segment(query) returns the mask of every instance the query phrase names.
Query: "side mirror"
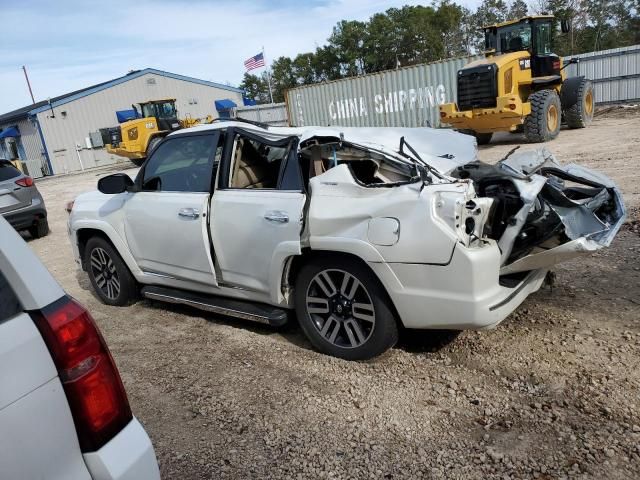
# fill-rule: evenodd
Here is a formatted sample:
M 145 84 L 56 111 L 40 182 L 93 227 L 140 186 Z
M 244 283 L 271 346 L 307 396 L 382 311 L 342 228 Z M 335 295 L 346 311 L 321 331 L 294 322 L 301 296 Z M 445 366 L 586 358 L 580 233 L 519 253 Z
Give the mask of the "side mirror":
M 97 187 L 99 191 L 104 194 L 117 194 L 125 192 L 128 188 L 133 186 L 134 184 L 133 180 L 126 174 L 122 173 L 116 173 L 99 179 Z
M 565 34 L 570 32 L 571 30 L 571 22 L 568 20 L 565 19 L 561 20 L 561 32 Z

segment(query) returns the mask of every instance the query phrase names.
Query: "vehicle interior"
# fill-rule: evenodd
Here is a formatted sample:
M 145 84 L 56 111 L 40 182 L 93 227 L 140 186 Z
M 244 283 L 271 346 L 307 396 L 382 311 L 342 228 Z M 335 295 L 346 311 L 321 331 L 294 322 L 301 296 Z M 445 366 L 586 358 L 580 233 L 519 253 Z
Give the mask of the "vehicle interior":
M 410 181 L 415 175 L 411 166 L 399 161 L 394 161 L 385 155 L 353 146 L 343 142 L 330 141 L 326 142 L 316 140 L 301 147 L 300 159 L 303 173 L 306 181 L 338 165 L 346 164 L 357 182 L 366 186 L 379 186 L 392 185 L 397 183 Z
M 277 188 L 283 159 L 287 156 L 288 146 L 272 146 L 238 134 L 234 142 L 232 165 L 231 188 L 250 189 L 273 189 Z

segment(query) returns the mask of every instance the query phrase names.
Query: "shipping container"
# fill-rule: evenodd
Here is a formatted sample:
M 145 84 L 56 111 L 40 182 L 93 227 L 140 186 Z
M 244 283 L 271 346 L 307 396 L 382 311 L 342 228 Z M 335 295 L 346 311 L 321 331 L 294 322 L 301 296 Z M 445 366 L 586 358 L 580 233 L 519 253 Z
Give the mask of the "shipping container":
M 273 126 L 285 126 L 289 125 L 287 111 L 285 103 L 273 103 L 268 104 L 249 106 L 244 106 L 236 108 L 236 117 L 262 123 Z
M 457 71 L 469 62 L 480 57 L 462 57 L 431 63 L 412 66 L 356 77 L 300 87 L 289 90 L 286 95 L 286 99 L 290 124 L 294 126 L 307 126 L 311 125 L 324 126 L 332 125 L 353 126 L 406 127 L 439 126 L 439 104 L 455 101 L 457 90 Z

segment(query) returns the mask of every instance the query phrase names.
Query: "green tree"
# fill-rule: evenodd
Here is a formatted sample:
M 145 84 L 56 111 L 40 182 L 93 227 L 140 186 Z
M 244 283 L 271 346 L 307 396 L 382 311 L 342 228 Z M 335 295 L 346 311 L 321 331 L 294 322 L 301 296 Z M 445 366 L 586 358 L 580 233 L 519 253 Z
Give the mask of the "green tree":
M 511 20 L 519 19 L 528 15 L 528 7 L 527 3 L 523 0 L 514 0 L 509 7 L 508 15 L 508 19 Z
M 245 73 L 242 81 L 239 87 L 244 91 L 246 96 L 261 104 L 270 102 L 269 90 L 265 72 L 263 72 L 260 76 L 248 73 Z

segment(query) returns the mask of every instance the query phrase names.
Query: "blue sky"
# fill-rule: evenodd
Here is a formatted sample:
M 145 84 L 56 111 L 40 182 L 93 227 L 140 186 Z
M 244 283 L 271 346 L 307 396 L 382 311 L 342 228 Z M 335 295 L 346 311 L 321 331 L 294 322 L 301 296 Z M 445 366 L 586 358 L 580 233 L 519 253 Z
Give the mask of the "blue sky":
M 113 0 L 98 2 L 64 0 L 0 0 L 0 114 L 30 104 L 30 99 L 21 66 L 27 66 L 36 101 L 42 100 L 120 76 L 131 70 L 151 67 L 209 80 L 237 85 L 242 80 L 244 60 L 265 48 L 267 61 L 282 55 L 294 56 L 323 44 L 337 21 L 344 19 L 365 20 L 373 14 L 391 7 L 424 2 L 385 0 L 315 0 L 304 2 L 292 0 L 217 0 Z M 479 0 L 458 0 L 463 4 L 474 7 Z

